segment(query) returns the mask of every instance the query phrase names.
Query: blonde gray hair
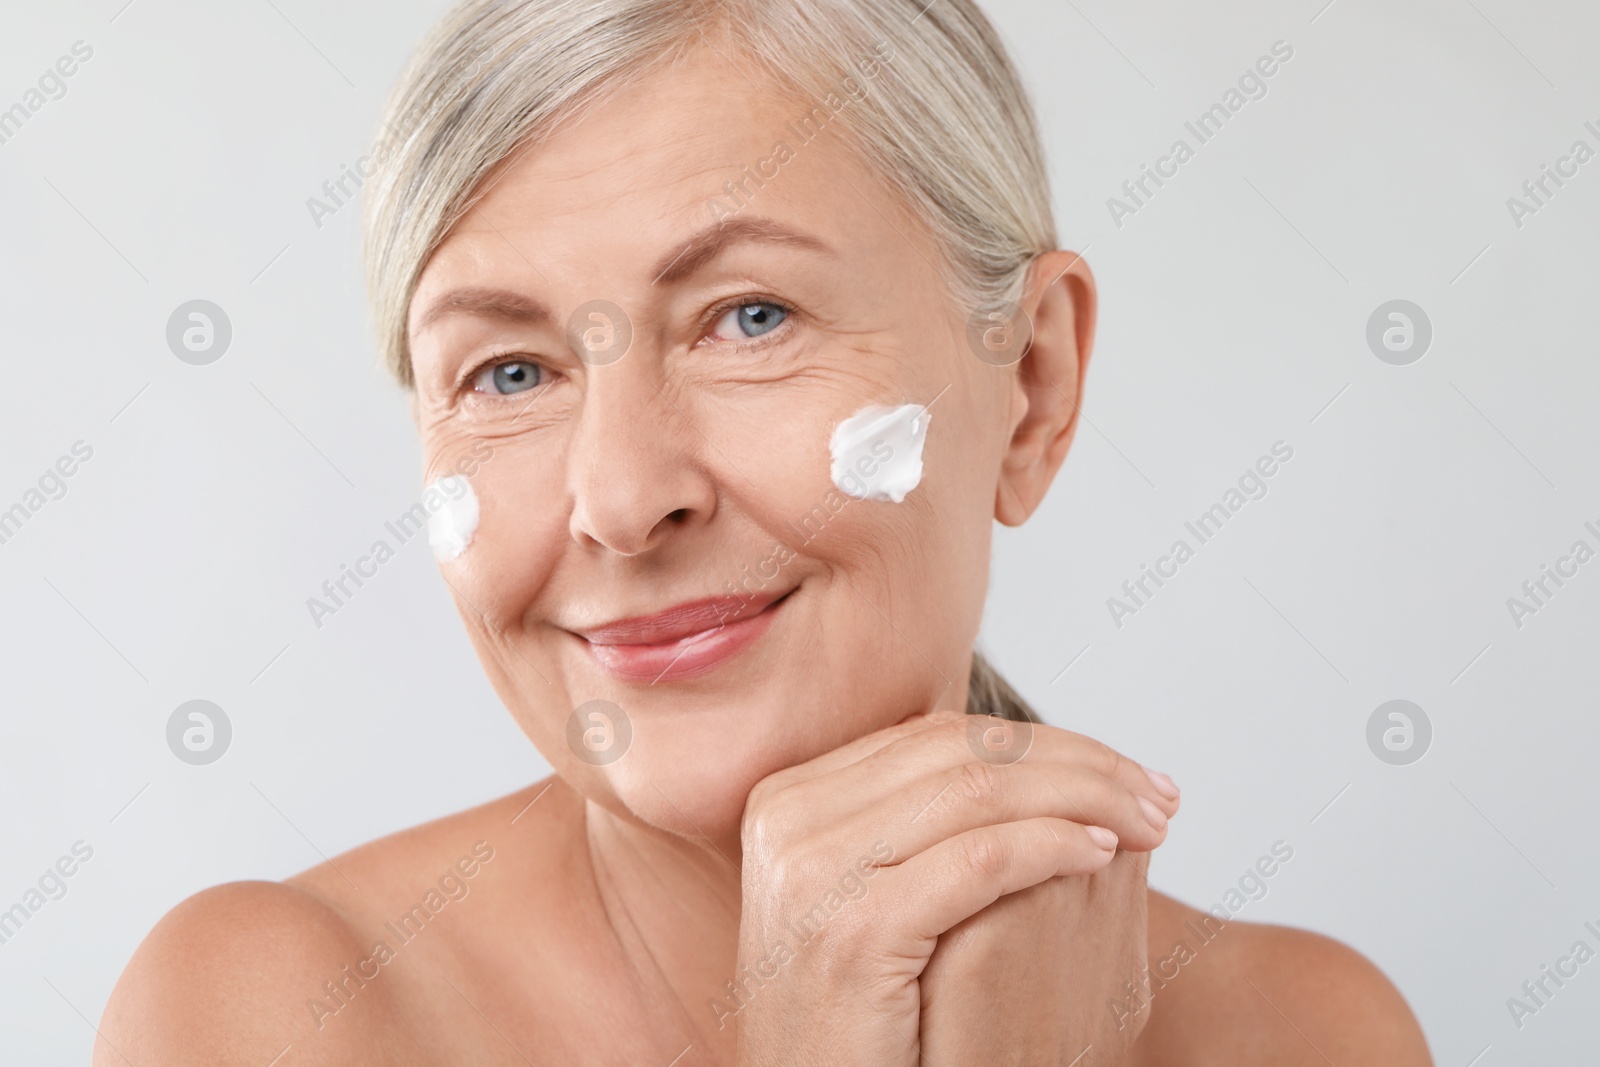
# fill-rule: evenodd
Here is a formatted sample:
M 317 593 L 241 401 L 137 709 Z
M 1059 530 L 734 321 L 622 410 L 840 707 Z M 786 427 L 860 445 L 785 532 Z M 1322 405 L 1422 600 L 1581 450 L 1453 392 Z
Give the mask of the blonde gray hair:
M 407 329 L 410 301 L 427 260 L 458 221 L 472 209 L 501 164 L 636 80 L 703 45 L 737 59 L 822 117 L 847 105 L 846 137 L 927 230 L 955 305 L 970 312 L 1017 301 L 1033 258 L 1057 246 L 1045 160 L 1029 98 L 994 28 L 970 0 L 484 0 L 460 0 L 423 40 L 390 95 L 364 192 L 365 260 L 374 324 L 385 362 L 403 384 L 412 385 Z M 1037 721 L 1020 696 L 975 652 L 968 710 Z

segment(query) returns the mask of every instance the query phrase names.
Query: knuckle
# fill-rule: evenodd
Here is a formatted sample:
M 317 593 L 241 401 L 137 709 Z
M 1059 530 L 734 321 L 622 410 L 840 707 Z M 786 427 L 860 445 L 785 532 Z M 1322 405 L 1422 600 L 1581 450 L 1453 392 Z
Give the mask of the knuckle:
M 741 817 L 741 838 L 747 840 L 755 833 L 761 829 L 764 816 L 764 806 L 758 802 L 753 793 L 747 800 L 745 808 Z
M 756 782 L 747 795 L 745 814 L 746 818 L 750 818 L 762 809 L 770 799 L 777 787 L 774 783 L 773 777 L 769 776 Z
M 779 897 L 802 895 L 811 887 L 817 884 L 820 864 L 814 855 L 806 848 L 790 848 L 772 852 L 765 862 L 768 888 Z
M 937 738 L 940 744 L 953 744 L 959 741 L 963 743 L 971 716 L 965 712 L 943 711 L 929 716 L 929 721 L 934 724 L 929 736 Z
M 1002 787 L 997 768 L 983 761 L 962 763 L 955 772 L 951 785 L 960 795 L 969 800 L 984 803 L 996 798 Z
M 1009 865 L 1010 849 L 1002 840 L 990 834 L 977 834 L 965 838 L 958 855 L 958 860 L 964 870 L 977 877 L 990 878 L 1000 875 Z
M 787 792 L 767 788 L 759 798 L 753 792 L 747 804 L 741 823 L 741 839 L 747 849 L 770 852 L 781 847 L 790 835 L 793 804 Z
M 1095 776 L 1091 787 L 1093 801 L 1101 811 L 1112 812 L 1123 810 L 1124 802 L 1131 804 L 1135 802 L 1113 778 L 1104 776 Z
M 748 793 L 747 807 L 761 807 L 797 788 L 803 787 L 808 779 L 798 765 L 775 771 L 758 780 L 751 788 Z
M 785 890 L 804 883 L 803 865 L 796 857 L 788 855 L 774 855 L 767 866 L 769 884 L 771 889 L 780 894 Z
M 1092 747 L 1092 764 L 1097 771 L 1106 778 L 1115 778 L 1122 766 L 1124 759 L 1120 752 L 1101 742 L 1090 739 L 1086 739 Z

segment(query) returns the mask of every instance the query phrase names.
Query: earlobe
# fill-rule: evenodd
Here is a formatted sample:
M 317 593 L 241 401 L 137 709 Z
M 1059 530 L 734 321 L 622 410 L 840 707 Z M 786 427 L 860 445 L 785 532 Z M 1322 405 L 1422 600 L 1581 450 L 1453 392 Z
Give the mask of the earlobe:
M 1092 346 L 1096 312 L 1096 289 L 1092 273 L 1079 254 L 1060 250 L 1042 254 L 1030 266 L 1021 309 L 1031 323 L 1031 341 L 1023 358 L 1009 371 L 1017 376 L 1013 383 L 1013 426 L 1002 462 L 996 495 L 995 518 L 1005 525 L 1020 525 L 1038 507 L 1065 458 L 1077 426 L 1085 373 Z

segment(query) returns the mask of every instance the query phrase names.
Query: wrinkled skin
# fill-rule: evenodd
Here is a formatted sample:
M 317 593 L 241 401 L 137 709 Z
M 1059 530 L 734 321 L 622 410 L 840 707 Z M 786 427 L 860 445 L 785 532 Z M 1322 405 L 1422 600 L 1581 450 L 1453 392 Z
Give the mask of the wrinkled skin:
M 997 770 L 965 744 L 962 711 L 986 589 L 992 524 L 1024 522 L 1041 501 L 1071 444 L 1095 320 L 1095 286 L 1086 264 L 1067 251 L 1034 260 L 1022 304 L 1029 354 L 1009 368 L 976 359 L 924 228 L 843 138 L 849 116 L 793 156 L 733 221 L 764 219 L 810 240 L 739 239 L 706 258 L 679 250 L 712 221 L 706 203 L 745 165 L 770 155 L 777 132 L 800 109 L 725 61 L 726 47 L 657 71 L 503 167 L 428 262 L 411 305 L 410 332 L 425 477 L 465 472 L 482 506 L 473 545 L 440 568 L 494 689 L 556 772 L 549 782 L 349 852 L 283 883 L 233 883 L 188 899 L 157 925 L 128 966 L 102 1021 L 96 1064 L 797 1063 L 1073 1063 L 1181 1064 L 1428 1063 L 1405 1002 L 1367 961 L 1326 938 L 1235 922 L 1124 1029 L 1106 1004 L 1139 958 L 1166 955 L 1195 912 L 1144 887 L 1144 856 L 1164 839 L 1178 803 L 1135 763 L 1086 738 L 1045 727 L 1023 761 Z M 654 682 L 618 674 L 583 631 L 715 594 L 754 571 L 764 595 L 785 594 L 754 641 L 704 673 Z M 833 509 L 827 442 L 834 425 L 866 404 L 932 403 L 923 482 L 900 504 L 858 501 Z M 494 850 L 469 886 L 366 983 L 335 1000 L 327 990 L 478 840 Z M 729 1018 L 728 983 L 853 871 L 866 889 Z M 626 314 L 633 341 L 619 361 L 586 363 L 567 335 L 567 319 L 590 300 L 607 300 Z M 574 708 L 599 699 L 624 709 L 632 737 L 620 759 L 597 763 L 567 740 Z M 792 524 L 827 506 L 816 535 L 798 544 Z M 1120 852 L 1095 841 L 1090 827 L 1110 829 Z

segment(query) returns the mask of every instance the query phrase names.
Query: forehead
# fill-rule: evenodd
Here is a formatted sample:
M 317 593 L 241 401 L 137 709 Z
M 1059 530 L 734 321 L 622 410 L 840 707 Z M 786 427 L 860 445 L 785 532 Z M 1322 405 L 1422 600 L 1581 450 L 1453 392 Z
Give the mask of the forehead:
M 679 64 L 654 70 L 606 92 L 603 99 L 559 123 L 556 131 L 502 170 L 488 196 L 515 196 L 518 189 L 538 189 L 544 208 L 554 213 L 594 210 L 623 196 L 627 201 L 669 200 L 685 192 L 702 197 L 718 189 L 729 174 L 770 154 L 777 143 L 797 139 L 785 128 L 805 107 L 781 94 L 776 86 L 730 66 L 708 61 L 716 55 L 700 48 Z M 840 149 L 836 136 L 807 145 L 821 152 Z
M 862 105 L 847 98 L 837 113 L 823 101 L 802 101 L 742 66 L 731 66 L 714 50 L 702 48 L 613 90 L 603 101 L 559 126 L 555 133 L 495 168 L 476 207 L 445 238 L 425 269 L 418 296 L 467 275 L 515 268 L 542 282 L 545 264 L 572 264 L 577 270 L 625 269 L 636 283 L 661 251 L 726 215 L 775 217 L 840 249 L 871 258 L 881 268 L 900 257 L 928 258 L 926 240 L 900 201 L 865 163 L 846 136 L 851 110 Z

